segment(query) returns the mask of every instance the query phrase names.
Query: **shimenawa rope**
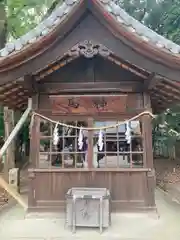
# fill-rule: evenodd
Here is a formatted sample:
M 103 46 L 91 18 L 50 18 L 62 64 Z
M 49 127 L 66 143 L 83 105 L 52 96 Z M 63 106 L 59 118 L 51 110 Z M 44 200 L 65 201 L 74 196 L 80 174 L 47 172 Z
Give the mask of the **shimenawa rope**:
M 57 125 L 59 125 L 69 128 L 71 128 L 85 130 L 103 130 L 113 128 L 115 128 L 128 122 L 130 122 L 140 118 L 141 116 L 145 115 L 149 115 L 153 118 L 155 118 L 155 115 L 153 114 L 149 111 L 144 111 L 135 116 L 129 119 L 123 121 L 116 124 L 107 126 L 99 127 L 86 127 L 80 126 L 80 127 L 67 124 L 53 120 L 47 117 L 36 112 L 34 112 L 33 111 L 32 116 L 31 120 L 32 118 L 33 120 L 35 115 L 38 116 L 43 119 L 53 123 Z M 32 121 L 31 124 L 32 126 Z

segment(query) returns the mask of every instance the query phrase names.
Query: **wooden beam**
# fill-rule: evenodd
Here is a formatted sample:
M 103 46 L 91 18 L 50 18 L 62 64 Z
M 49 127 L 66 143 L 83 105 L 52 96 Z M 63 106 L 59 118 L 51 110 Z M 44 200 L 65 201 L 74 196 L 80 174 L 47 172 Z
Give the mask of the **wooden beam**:
M 53 93 L 57 94 L 60 93 L 65 93 L 69 92 L 76 93 L 84 92 L 82 93 L 89 92 L 115 92 L 141 92 L 143 91 L 141 83 L 134 81 L 122 81 L 120 82 L 88 82 L 80 83 L 74 82 L 76 83 L 61 83 L 49 82 L 39 83 L 39 87 L 38 88 L 40 93 L 46 93 L 44 94 Z
M 157 75 L 153 75 L 151 78 L 150 80 L 149 78 L 148 90 L 151 90 L 152 89 L 161 83 L 163 79 L 162 77 Z
M 67 121 L 71 121 L 72 119 L 81 121 L 82 119 L 86 121 L 87 119 L 87 114 L 83 115 L 75 114 L 71 115 L 63 114 L 54 114 L 53 115 L 52 110 L 48 109 L 40 109 L 36 111 L 36 112 L 44 116 L 48 117 L 53 120 L 56 121 L 60 121 L 64 120 Z M 142 109 L 137 109 L 126 111 L 125 113 L 121 113 L 116 116 L 116 119 L 120 121 L 122 121 L 130 118 L 143 112 L 144 110 L 144 108 L 140 108 Z M 110 113 L 100 113 L 96 116 L 96 120 L 97 119 L 101 121 L 107 121 L 107 120 L 111 121 L 111 120 L 113 121 L 115 115 Z M 94 117 L 90 115 L 89 113 L 89 117 Z
M 147 90 L 151 90 L 161 83 L 163 79 L 161 76 L 157 75 L 154 73 L 152 73 L 148 78 L 144 80 L 144 88 L 145 92 Z
M 24 79 L 21 83 L 24 89 L 28 90 L 31 94 L 34 94 L 38 92 L 38 85 L 36 80 L 34 76 L 30 75 L 26 75 L 25 74 Z

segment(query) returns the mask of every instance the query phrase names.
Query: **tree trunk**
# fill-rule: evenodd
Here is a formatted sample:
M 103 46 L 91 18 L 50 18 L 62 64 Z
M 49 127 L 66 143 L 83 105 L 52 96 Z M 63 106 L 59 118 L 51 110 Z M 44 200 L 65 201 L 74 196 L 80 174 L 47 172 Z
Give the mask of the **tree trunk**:
M 5 5 L 4 3 L 0 3 L 0 49 L 4 47 L 6 42 L 7 32 L 7 20 L 6 16 Z

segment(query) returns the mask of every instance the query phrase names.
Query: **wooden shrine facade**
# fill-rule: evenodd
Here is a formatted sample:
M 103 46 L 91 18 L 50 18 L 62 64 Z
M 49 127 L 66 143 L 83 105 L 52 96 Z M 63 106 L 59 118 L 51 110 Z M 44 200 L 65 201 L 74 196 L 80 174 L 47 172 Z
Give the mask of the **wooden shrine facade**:
M 128 143 L 126 138 L 127 124 L 119 124 L 145 111 L 156 113 L 161 112 L 180 100 L 180 88 L 179 79 L 180 69 L 179 46 L 161 37 L 132 18 L 112 1 L 96 0 L 66 0 L 62 5 L 57 7 L 51 15 L 33 30 L 13 43 L 9 43 L 0 52 L 0 98 L 2 103 L 12 108 L 24 110 L 27 104 L 27 99 L 32 96 L 34 114 L 31 123 L 30 159 L 31 165 L 29 172 L 29 194 L 28 198 L 29 210 L 38 211 L 51 211 L 64 210 L 65 204 L 65 195 L 70 187 L 105 187 L 109 189 L 111 194 L 113 211 L 142 211 L 155 208 L 154 190 L 155 186 L 155 175 L 153 161 L 151 123 L 152 119 L 149 114 L 144 114 L 134 121 L 129 122 L 131 131 L 131 139 Z M 57 121 L 61 123 L 58 129 L 59 141 L 57 145 L 53 145 L 53 132 Z M 98 142 L 100 127 L 107 127 L 103 132 L 103 149 L 99 149 Z M 83 132 L 83 147 L 79 149 L 79 141 L 80 127 L 91 129 Z M 111 124 L 117 127 L 108 128 Z
M 57 149 L 53 144 L 53 132 L 55 125 L 54 123 L 50 124 L 38 115 L 34 115 L 34 124 L 32 128 L 31 145 L 31 155 L 32 167 L 30 170 L 30 176 L 29 207 L 32 209 L 55 209 L 64 209 L 65 205 L 65 195 L 68 189 L 72 187 L 105 187 L 110 189 L 112 197 L 112 208 L 114 211 L 138 209 L 143 210 L 150 207 L 155 208 L 153 188 L 154 190 L 154 175 L 152 154 L 151 131 L 151 117 L 147 114 L 142 116 L 136 124 L 133 138 L 131 144 L 127 144 L 125 137 L 126 128 L 124 124 L 114 128 L 105 130 L 103 140 L 104 146 L 102 150 L 95 149 L 94 147 L 98 140 L 98 130 L 92 130 L 84 132 L 84 147 L 80 151 L 78 145 L 79 129 L 73 129 L 66 127 L 60 128 L 60 141 Z M 34 111 L 42 116 L 46 116 L 52 120 L 62 122 L 69 125 L 88 127 L 90 128 L 115 124 L 130 118 L 146 110 L 151 111 L 150 99 L 148 94 L 143 92 L 139 93 L 132 89 L 132 82 L 114 82 L 108 83 L 109 76 L 103 75 L 104 66 L 100 71 L 98 82 L 92 80 L 97 71 L 91 68 L 94 61 L 100 64 L 104 61 L 107 67 L 111 68 L 111 64 L 102 59 L 77 59 L 82 68 L 81 60 L 87 63 L 85 70 L 82 74 L 84 82 L 74 82 L 73 64 L 77 66 L 75 62 L 67 66 L 66 73 L 73 76 L 69 78 L 69 83 L 64 83 L 63 92 L 61 95 L 55 93 L 62 85 L 58 82 L 49 82 L 48 77 L 39 88 L 43 87 L 44 91 L 37 94 L 33 99 Z M 87 155 L 88 167 L 82 167 Z M 134 89 L 138 89 L 139 85 L 135 83 Z M 44 131 L 44 127 L 48 125 L 48 130 Z M 99 165 L 95 167 L 94 162 L 95 160 Z M 60 71 L 57 76 L 61 77 Z M 93 78 L 89 82 L 89 77 Z M 43 145 L 46 141 L 46 147 Z M 51 93 L 47 92 L 51 89 Z

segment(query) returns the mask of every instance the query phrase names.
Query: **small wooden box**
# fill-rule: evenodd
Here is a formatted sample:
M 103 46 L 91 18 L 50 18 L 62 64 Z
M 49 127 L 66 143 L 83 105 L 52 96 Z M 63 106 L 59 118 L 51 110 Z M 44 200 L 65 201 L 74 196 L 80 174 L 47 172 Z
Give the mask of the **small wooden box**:
M 110 224 L 110 195 L 109 191 L 105 188 L 70 188 L 66 195 L 66 202 L 67 200 L 66 209 L 66 225 L 72 227 L 74 233 L 76 227 L 99 227 L 101 233 L 103 228 L 107 228 Z

